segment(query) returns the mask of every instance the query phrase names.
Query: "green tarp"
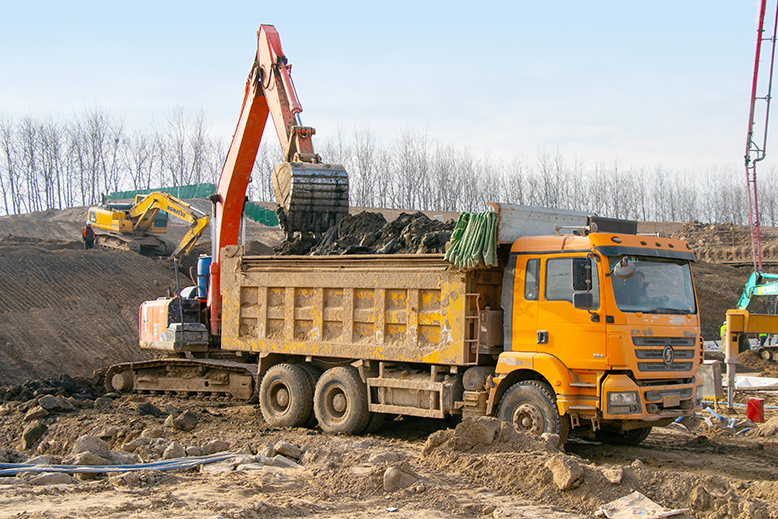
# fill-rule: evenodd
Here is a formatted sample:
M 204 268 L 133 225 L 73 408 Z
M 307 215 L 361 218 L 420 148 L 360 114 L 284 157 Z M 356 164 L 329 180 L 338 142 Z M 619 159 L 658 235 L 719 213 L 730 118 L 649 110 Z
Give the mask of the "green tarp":
M 445 255 L 445 259 L 456 266 L 465 269 L 493 266 L 497 266 L 497 230 L 498 216 L 495 212 L 475 213 L 461 212 L 451 237 L 451 245 Z

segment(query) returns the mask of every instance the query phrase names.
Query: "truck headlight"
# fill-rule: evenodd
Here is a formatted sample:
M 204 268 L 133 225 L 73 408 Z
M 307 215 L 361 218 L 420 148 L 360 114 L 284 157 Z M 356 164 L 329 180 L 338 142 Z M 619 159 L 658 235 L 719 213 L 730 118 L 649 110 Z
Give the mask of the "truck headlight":
M 608 393 L 608 404 L 617 406 L 632 405 L 636 405 L 638 402 L 638 393 L 634 391 L 628 392 L 612 392 Z
M 698 404 L 702 402 L 703 396 L 703 385 L 698 385 L 696 388 L 695 395 L 695 399 Z

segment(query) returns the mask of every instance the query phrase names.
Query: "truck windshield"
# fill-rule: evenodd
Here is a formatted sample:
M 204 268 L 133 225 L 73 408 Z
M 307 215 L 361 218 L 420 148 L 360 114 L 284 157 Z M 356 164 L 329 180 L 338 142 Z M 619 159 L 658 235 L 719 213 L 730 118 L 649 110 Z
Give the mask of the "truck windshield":
M 610 275 L 616 304 L 621 311 L 628 312 L 639 312 L 657 314 L 697 314 L 690 268 L 688 261 L 643 257 L 631 257 L 637 267 L 634 275 L 628 279 L 619 279 L 614 275 Z M 611 271 L 614 264 L 622 258 L 610 256 Z

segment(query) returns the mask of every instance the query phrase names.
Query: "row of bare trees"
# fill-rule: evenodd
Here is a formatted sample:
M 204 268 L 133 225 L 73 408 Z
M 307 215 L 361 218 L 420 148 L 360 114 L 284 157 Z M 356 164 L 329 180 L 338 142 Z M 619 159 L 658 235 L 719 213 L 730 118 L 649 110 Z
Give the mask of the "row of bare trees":
M 540 151 L 535 157 L 501 160 L 429 138 L 425 133 L 406 128 L 386 145 L 367 127 L 350 131 L 338 130 L 332 138 L 318 141 L 318 151 L 326 162 L 343 164 L 349 173 L 351 204 L 356 206 L 445 211 L 482 211 L 492 201 L 590 211 L 612 217 L 660 221 L 748 222 L 748 204 L 744 173 L 740 167 L 713 167 L 697 172 L 675 172 L 659 166 L 627 167 L 615 160 L 588 164 L 565 158 L 561 152 Z M 147 133 L 127 130 L 122 120 L 101 109 L 86 110 L 69 123 L 25 117 L 18 120 L 0 117 L 0 210 L 6 214 L 98 204 L 102 194 L 113 191 L 216 182 L 226 153 L 226 142 L 209 134 L 203 113 L 192 115 L 179 108 L 170 112 L 161 128 Z M 258 153 L 248 195 L 253 200 L 273 201 L 270 178 L 273 165 L 282 160 L 280 149 L 274 139 L 266 139 Z M 778 225 L 778 172 L 764 167 L 759 179 L 761 219 L 764 225 Z

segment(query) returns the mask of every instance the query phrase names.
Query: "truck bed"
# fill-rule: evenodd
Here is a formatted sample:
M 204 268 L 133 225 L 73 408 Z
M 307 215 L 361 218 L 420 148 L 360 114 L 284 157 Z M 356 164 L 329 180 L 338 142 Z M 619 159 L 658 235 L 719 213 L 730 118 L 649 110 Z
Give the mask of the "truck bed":
M 221 284 L 223 302 L 222 348 L 227 350 L 326 357 L 453 365 L 473 365 L 479 363 L 479 356 L 502 350 L 502 336 L 497 333 L 479 333 L 481 320 L 487 311 L 492 322 L 499 305 L 502 277 L 498 268 L 461 271 L 437 255 L 272 256 L 244 256 L 242 247 L 227 247 L 222 255 Z

